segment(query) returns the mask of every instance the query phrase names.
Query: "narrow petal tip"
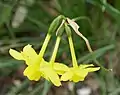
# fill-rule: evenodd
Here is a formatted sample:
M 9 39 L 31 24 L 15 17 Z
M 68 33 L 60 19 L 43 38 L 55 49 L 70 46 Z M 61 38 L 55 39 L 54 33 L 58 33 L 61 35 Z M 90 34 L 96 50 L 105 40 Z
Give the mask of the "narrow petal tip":
M 18 60 L 23 60 L 24 59 L 22 55 L 20 55 L 22 54 L 17 51 L 13 49 L 10 49 L 9 52 L 10 55 L 14 58 Z

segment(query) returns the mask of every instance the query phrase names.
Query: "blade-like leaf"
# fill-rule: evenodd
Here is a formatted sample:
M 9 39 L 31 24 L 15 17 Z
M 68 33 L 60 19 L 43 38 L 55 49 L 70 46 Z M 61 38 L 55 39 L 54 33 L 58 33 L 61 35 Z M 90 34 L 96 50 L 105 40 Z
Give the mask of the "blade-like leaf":
M 90 54 L 84 56 L 78 60 L 78 63 L 84 62 L 87 63 L 93 60 L 93 58 L 98 58 L 103 55 L 103 54 L 109 50 L 113 49 L 115 46 L 113 45 L 108 45 L 108 46 L 101 48 L 97 50 L 92 53 L 88 53 Z

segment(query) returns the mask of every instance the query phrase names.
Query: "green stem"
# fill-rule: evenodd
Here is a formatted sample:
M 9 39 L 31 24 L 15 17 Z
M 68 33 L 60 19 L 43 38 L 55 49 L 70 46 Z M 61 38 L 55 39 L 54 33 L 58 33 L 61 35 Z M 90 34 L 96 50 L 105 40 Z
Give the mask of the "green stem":
M 57 53 L 60 42 L 61 38 L 62 37 L 58 36 L 56 41 L 55 46 L 53 51 L 52 56 L 50 60 L 50 63 L 53 64 L 55 60 Z
M 70 49 L 72 58 L 72 61 L 73 67 L 78 67 L 77 60 L 76 59 L 75 50 L 74 52 L 75 49 L 74 48 L 73 41 L 71 36 L 68 37 Z
M 39 54 L 39 58 L 42 58 L 44 54 L 49 41 L 51 37 L 52 36 L 48 33 L 45 39 L 41 49 Z

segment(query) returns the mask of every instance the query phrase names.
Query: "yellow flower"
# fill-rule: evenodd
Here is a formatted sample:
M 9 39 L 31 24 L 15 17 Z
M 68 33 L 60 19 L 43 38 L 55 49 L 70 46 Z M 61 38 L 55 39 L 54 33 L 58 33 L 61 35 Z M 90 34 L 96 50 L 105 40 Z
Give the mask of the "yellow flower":
M 64 81 L 69 81 L 67 80 L 75 82 L 82 81 L 83 81 L 89 72 L 93 72 L 98 70 L 101 68 L 99 67 L 90 67 L 95 65 L 91 64 L 89 65 L 81 65 L 78 67 L 73 67 L 69 68 L 69 70 L 65 73 L 62 75 L 61 80 Z
M 61 84 L 59 77 L 59 75 L 64 73 L 66 69 L 67 71 L 68 67 L 63 64 L 57 63 L 55 63 L 55 60 L 57 53 L 61 38 L 62 33 L 64 30 L 64 26 L 63 25 L 65 21 L 63 20 L 61 24 L 57 30 L 57 37 L 54 49 L 52 55 L 52 56 L 50 60 L 50 62 L 46 62 L 46 64 L 40 66 L 40 69 L 43 74 L 44 78 L 45 78 L 49 81 L 50 81 L 56 86 L 60 86 Z
M 52 63 L 48 62 L 45 64 L 40 66 L 40 70 L 42 73 L 44 78 L 48 80 L 49 81 L 50 81 L 56 86 L 60 86 L 61 84 L 60 80 L 58 75 L 61 74 L 63 74 L 67 69 L 68 71 L 68 67 L 63 64 L 59 63 Z
M 24 47 L 23 50 L 24 51 L 18 52 L 16 50 L 10 49 L 9 52 L 11 56 L 17 60 L 24 60 L 25 62 L 28 66 L 24 71 L 24 75 L 28 77 L 28 79 L 38 81 L 42 75 L 42 72 L 40 70 L 40 65 L 41 63 L 44 64 L 46 63 L 43 58 L 43 56 L 49 41 L 51 37 L 50 33 L 49 35 L 48 33 L 47 35 L 44 42 L 40 52 L 39 54 L 36 53 L 34 49 L 33 49 L 31 45 L 29 45 L 29 44 Z
M 60 86 L 61 84 L 60 80 L 58 75 L 61 74 L 63 74 L 67 69 L 68 71 L 68 67 L 63 64 L 59 63 L 56 63 L 54 62 L 55 60 L 59 45 L 60 41 L 61 38 L 58 36 L 56 42 L 52 56 L 50 60 L 50 62 L 45 62 L 47 63 L 42 65 L 41 63 L 40 69 L 43 74 L 44 78 L 45 78 L 49 81 L 50 81 L 56 86 Z
M 75 82 L 82 81 L 83 81 L 89 72 L 93 72 L 98 70 L 101 68 L 99 67 L 94 67 L 94 65 L 93 64 L 87 65 L 82 65 L 78 66 L 78 65 L 75 54 L 73 42 L 72 40 L 70 28 L 66 25 L 68 24 L 65 24 L 65 29 L 68 36 L 69 43 L 72 59 L 72 61 L 73 67 L 69 68 L 68 71 L 67 71 L 61 76 L 61 80 L 64 81 L 69 81 L 67 80 Z
M 31 46 L 32 45 L 27 44 L 29 45 L 26 45 L 23 49 L 23 51 L 19 52 L 15 51 L 17 50 L 10 49 L 9 52 L 11 56 L 18 60 L 24 60 L 25 62 L 28 66 L 24 71 L 24 75 L 26 76 L 31 80 L 39 81 L 38 80 L 40 79 L 41 75 L 40 69 L 40 65 L 38 57 L 40 57 L 38 55 Z M 45 63 L 44 59 L 42 57 L 41 63 Z

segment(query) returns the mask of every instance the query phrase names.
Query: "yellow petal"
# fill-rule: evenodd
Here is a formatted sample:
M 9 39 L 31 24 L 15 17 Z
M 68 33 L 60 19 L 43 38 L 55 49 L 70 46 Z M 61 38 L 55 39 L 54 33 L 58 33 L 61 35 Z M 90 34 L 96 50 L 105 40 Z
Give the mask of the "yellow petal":
M 54 63 L 54 67 L 53 67 L 56 72 L 61 75 L 66 71 L 70 70 L 69 69 L 67 66 L 61 63 Z
M 78 67 L 81 69 L 83 69 L 91 66 L 95 66 L 92 64 L 83 64 Z
M 49 67 L 45 68 L 44 67 L 43 74 L 44 72 L 44 76 L 48 77 L 51 82 L 56 86 L 60 86 L 61 84 L 59 77 L 55 71 L 51 68 L 47 68 Z
M 62 75 L 67 71 L 70 69 L 65 65 L 60 63 L 54 63 L 54 70 L 58 73 L 56 74 Z
M 34 72 L 32 72 L 32 67 L 30 66 L 28 66 L 24 71 L 23 73 L 25 76 L 30 75 Z
M 89 72 L 83 69 L 78 69 L 73 72 L 78 76 L 83 79 L 87 76 L 88 73 Z
M 23 71 L 25 72 L 23 72 L 25 76 L 27 76 L 29 80 L 33 80 L 38 81 L 39 80 L 41 76 L 41 72 L 37 70 L 36 71 L 36 67 L 35 69 L 34 66 L 29 66 Z
M 29 57 L 31 58 L 35 58 L 37 55 L 37 54 L 33 48 L 32 49 L 32 45 L 28 45 L 30 44 L 26 45 L 23 49 L 23 53 Z
M 21 50 L 21 55 L 22 55 L 26 64 L 29 65 L 31 64 L 31 61 L 29 57 L 28 59 L 27 55 L 26 57 L 22 51 Z
M 32 46 L 28 44 L 29 45 L 27 45 L 23 48 L 23 52 L 21 52 L 25 60 L 27 65 L 29 65 L 34 64 L 35 60 L 37 60 L 38 55 L 37 54 L 35 51 L 32 47 Z
M 69 71 L 68 71 L 62 75 L 61 78 L 62 81 L 67 81 L 71 79 L 73 75 L 73 72 Z
M 86 68 L 85 70 L 89 71 L 87 72 L 92 72 L 97 71 L 101 68 L 99 67 L 95 67 L 93 68 Z
M 9 52 L 12 57 L 18 60 L 24 60 L 23 55 L 22 57 L 21 53 L 17 52 L 16 50 L 10 49 Z
M 81 77 L 75 74 L 71 79 L 71 81 L 75 82 L 84 81 L 84 78 L 86 77 Z
M 57 71 L 55 72 L 59 75 L 62 75 L 66 72 L 62 71 Z

